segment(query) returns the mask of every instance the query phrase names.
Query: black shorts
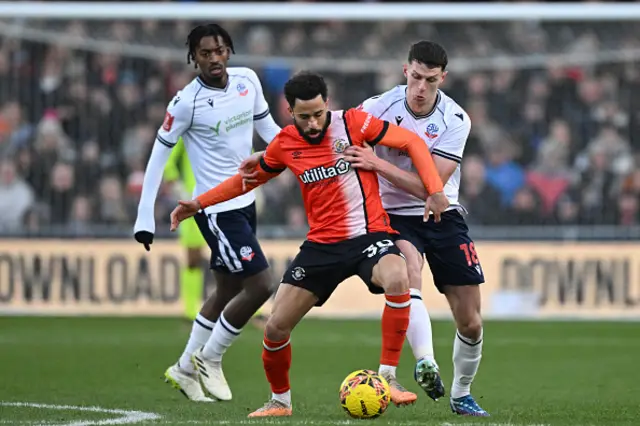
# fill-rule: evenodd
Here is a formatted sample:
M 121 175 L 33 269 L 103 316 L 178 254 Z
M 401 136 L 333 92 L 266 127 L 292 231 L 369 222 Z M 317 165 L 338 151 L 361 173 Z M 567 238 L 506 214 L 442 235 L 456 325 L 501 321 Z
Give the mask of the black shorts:
M 341 282 L 352 276 L 358 275 L 365 283 L 373 294 L 381 294 L 385 291 L 371 282 L 373 269 L 382 257 L 391 254 L 403 256 L 393 241 L 393 237 L 387 233 L 375 233 L 364 235 L 336 243 L 324 244 L 306 241 L 301 246 L 299 252 L 283 276 L 282 282 L 306 289 L 313 293 L 319 299 L 315 306 L 322 306 L 329 298 Z
M 456 209 L 441 214 L 441 223 L 435 223 L 432 216 L 428 222 L 424 222 L 422 216 L 405 216 L 389 214 L 392 227 L 401 234 L 394 239 L 410 241 L 425 257 L 428 263 L 436 286 L 440 292 L 444 294 L 444 286 L 449 285 L 457 286 L 481 284 L 485 281 L 482 268 L 478 258 L 473 240 L 468 235 L 468 228 L 462 215 Z
M 255 202 L 244 208 L 219 213 L 207 214 L 201 211 L 194 218 L 204 238 L 211 250 L 211 268 L 215 271 L 245 277 L 251 276 L 263 271 L 269 267 L 267 260 L 255 235 L 257 224 Z

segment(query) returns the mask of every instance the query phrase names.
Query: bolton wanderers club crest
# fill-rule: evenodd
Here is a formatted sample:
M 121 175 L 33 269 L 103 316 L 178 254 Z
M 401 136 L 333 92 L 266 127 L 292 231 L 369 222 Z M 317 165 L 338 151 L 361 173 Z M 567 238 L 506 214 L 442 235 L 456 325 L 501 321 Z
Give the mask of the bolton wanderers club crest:
M 333 143 L 333 148 L 336 153 L 342 153 L 346 150 L 349 145 L 349 143 L 343 139 L 336 139 Z
M 432 123 L 428 125 L 426 129 L 425 134 L 429 139 L 433 139 L 439 136 L 438 135 L 439 128 L 436 124 Z
M 250 246 L 244 246 L 240 249 L 240 253 L 242 260 L 247 261 L 251 261 L 255 255 L 255 254 Z
M 240 96 L 245 96 L 248 94 L 248 90 L 246 86 L 242 83 L 239 83 L 236 88 Z

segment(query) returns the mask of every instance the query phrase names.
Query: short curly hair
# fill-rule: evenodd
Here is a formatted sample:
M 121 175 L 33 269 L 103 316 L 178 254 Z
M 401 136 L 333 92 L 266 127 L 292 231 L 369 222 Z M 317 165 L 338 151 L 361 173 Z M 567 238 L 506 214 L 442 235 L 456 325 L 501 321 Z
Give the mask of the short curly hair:
M 319 94 L 325 102 L 327 99 L 327 93 L 328 89 L 323 77 L 319 74 L 308 71 L 303 71 L 298 73 L 288 80 L 284 87 L 284 95 L 290 107 L 293 108 L 295 104 L 296 99 L 303 100 L 310 100 L 316 98 Z

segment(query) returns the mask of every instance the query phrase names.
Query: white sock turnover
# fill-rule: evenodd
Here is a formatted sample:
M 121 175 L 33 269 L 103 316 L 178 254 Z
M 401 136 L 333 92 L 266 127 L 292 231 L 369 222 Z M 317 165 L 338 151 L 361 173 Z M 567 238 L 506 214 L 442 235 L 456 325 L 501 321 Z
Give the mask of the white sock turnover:
M 407 339 L 412 349 L 415 359 L 419 360 L 424 358 L 434 362 L 434 354 L 431 323 L 429 314 L 425 305 L 422 299 L 421 290 L 410 288 L 411 299 L 410 320 L 407 332 Z
M 288 407 L 291 407 L 291 392 L 290 390 L 280 394 L 274 393 L 272 393 L 272 399 L 273 399 L 284 404 Z
M 397 367 L 388 365 L 380 364 L 378 374 L 382 376 L 387 377 L 389 376 L 395 378 L 396 376 L 396 371 Z
M 226 351 L 237 338 L 241 331 L 241 329 L 237 329 L 231 325 L 229 323 L 222 313 L 210 337 L 203 348 L 203 356 L 206 358 L 215 362 L 221 362 L 223 356 Z

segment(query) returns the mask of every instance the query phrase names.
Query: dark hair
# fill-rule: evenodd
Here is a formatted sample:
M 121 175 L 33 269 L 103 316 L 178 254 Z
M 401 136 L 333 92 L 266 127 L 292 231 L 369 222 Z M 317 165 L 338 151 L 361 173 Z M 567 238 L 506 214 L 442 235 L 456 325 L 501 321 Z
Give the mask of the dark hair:
M 444 71 L 448 63 L 447 53 L 443 47 L 437 43 L 429 41 L 421 41 L 412 45 L 409 52 L 408 59 L 409 64 L 416 61 L 430 68 L 435 68 L 439 67 Z
M 327 86 L 322 76 L 318 74 L 308 71 L 301 71 L 289 79 L 284 86 L 284 94 L 287 101 L 291 108 L 293 108 L 296 99 L 305 100 L 310 100 L 316 98 L 319 94 L 325 102 L 327 99 Z
M 233 42 L 228 32 L 223 28 L 217 24 L 209 24 L 205 25 L 199 25 L 192 29 L 187 38 L 186 46 L 188 46 L 187 63 L 191 63 L 191 59 L 195 61 L 195 52 L 202 38 L 210 36 L 217 38 L 217 37 L 221 37 L 224 42 L 230 49 L 232 53 L 235 53 Z

